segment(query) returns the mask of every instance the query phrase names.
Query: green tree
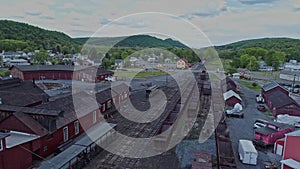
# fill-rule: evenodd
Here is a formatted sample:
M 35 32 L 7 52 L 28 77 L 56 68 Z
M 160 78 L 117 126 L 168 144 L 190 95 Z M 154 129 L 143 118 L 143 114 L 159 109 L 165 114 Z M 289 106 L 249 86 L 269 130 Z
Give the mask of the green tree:
M 41 50 L 37 53 L 35 53 L 32 57 L 33 63 L 36 64 L 45 64 L 46 61 L 50 60 L 50 56 L 49 56 L 48 52 L 42 49 L 43 50 Z
M 253 71 L 253 70 L 257 70 L 259 66 L 259 65 L 255 56 L 250 56 L 249 61 L 249 62 L 246 67 L 247 69 Z

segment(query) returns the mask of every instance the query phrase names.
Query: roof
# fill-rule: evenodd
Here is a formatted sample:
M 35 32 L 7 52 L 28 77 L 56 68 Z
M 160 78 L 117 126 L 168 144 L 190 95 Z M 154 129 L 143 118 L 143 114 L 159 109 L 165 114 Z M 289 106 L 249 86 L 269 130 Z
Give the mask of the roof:
M 6 137 L 6 148 L 11 148 L 25 143 L 36 139 L 40 137 L 36 135 L 32 135 L 27 133 L 18 132 L 14 131 L 11 131 L 9 132 L 10 136 Z
M 0 105 L 0 110 L 10 112 L 16 112 L 20 111 L 26 114 L 44 115 L 51 116 L 57 116 L 62 112 L 59 110 L 51 110 L 39 108 L 33 107 L 24 107 L 20 106 L 6 105 Z
M 129 86 L 124 83 L 120 83 L 122 84 L 116 85 L 111 87 L 112 91 L 113 91 L 118 94 L 122 94 L 121 93 L 129 91 Z
M 262 89 L 265 91 L 268 91 L 276 87 L 281 87 L 277 82 L 273 81 L 272 82 L 267 84 L 263 85 Z
M 297 130 L 286 134 L 286 136 L 300 136 L 300 130 Z
M 2 133 L 1 131 L 0 135 L 0 139 L 4 138 L 10 135 L 8 134 L 10 133 Z
M 287 105 L 294 104 L 298 106 L 299 106 L 293 99 L 281 91 L 280 90 L 276 90 L 274 91 L 266 94 L 266 95 L 269 100 L 276 109 L 277 107 L 277 109 Z
M 239 140 L 239 144 L 244 148 L 245 148 L 245 151 L 249 152 L 258 153 L 253 144 L 251 140 Z
M 107 133 L 108 132 L 114 127 L 116 126 L 116 124 L 104 123 L 99 123 L 94 126 L 86 131 L 88 134 L 81 135 L 75 143 L 71 146 L 62 152 L 50 159 L 46 161 L 42 162 L 41 166 L 38 168 L 41 169 L 57 168 L 61 167 L 71 160 L 77 156 L 83 151 L 90 145 L 95 141 L 91 141 L 93 140 L 97 140 Z
M 255 129 L 255 133 L 256 132 L 266 135 L 269 135 L 278 131 L 275 130 L 267 127 L 263 127 L 261 128 Z
M 38 122 L 32 118 L 32 117 L 21 112 L 15 112 L 17 113 L 13 113 L 12 116 L 14 116 L 30 129 L 32 132 L 39 136 L 43 136 L 49 133 L 48 132 L 39 122 Z
M 226 100 L 232 97 L 236 97 L 237 99 L 242 100 L 240 96 L 232 90 L 230 90 L 228 91 L 224 93 L 223 92 L 223 96 L 224 100 Z
M 300 162 L 297 161 L 292 159 L 287 159 L 285 160 L 284 160 L 279 161 L 283 164 L 295 169 L 300 169 Z
M 10 68 L 11 70 L 14 66 L 15 67 L 21 71 L 25 72 L 28 71 L 70 71 L 86 69 L 90 67 L 91 66 L 81 66 L 65 65 L 15 65 Z
M 106 70 L 96 66 L 82 66 L 64 65 L 15 65 L 10 68 L 11 70 L 14 66 L 15 67 L 21 71 L 23 72 L 42 71 L 72 71 L 70 72 L 77 71 L 82 71 L 88 74 L 92 75 L 96 75 L 109 74 L 113 73 L 112 71 Z
M 27 106 L 38 103 L 38 102 L 42 102 L 43 98 L 44 97 L 49 98 L 49 96 L 41 89 L 32 83 L 33 82 L 27 81 L 21 82 L 20 80 L 16 79 L 13 79 L 9 80 L 0 80 L 0 97 L 2 100 L 2 104 L 12 105 L 21 106 Z

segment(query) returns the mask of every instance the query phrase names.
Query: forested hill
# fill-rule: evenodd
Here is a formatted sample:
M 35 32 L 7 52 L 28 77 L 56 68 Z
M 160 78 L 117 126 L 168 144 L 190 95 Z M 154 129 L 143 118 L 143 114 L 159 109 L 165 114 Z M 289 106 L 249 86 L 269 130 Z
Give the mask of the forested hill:
M 87 42 L 89 44 L 104 46 L 110 46 L 112 45 L 116 47 L 158 47 L 171 48 L 175 47 L 180 48 L 188 48 L 188 47 L 178 41 L 169 38 L 164 40 L 148 35 L 132 35 L 134 36 L 124 37 L 105 37 L 101 38 L 96 37 L 92 38 L 75 38 L 74 40 L 78 42 L 79 43 L 83 44 Z
M 296 59 L 300 61 L 300 40 L 298 39 L 284 38 L 261 38 L 263 39 L 258 39 L 246 40 L 233 43 L 215 47 L 220 53 L 221 51 L 221 55 L 233 54 L 233 55 L 237 54 L 242 51 L 251 48 L 261 48 L 267 50 L 272 50 L 276 51 L 283 52 L 286 54 L 286 58 L 289 59 Z
M 44 49 L 52 50 L 60 52 L 69 53 L 79 51 L 80 45 L 67 35 L 61 32 L 42 29 L 38 27 L 23 23 L 7 20 L 0 20 L 0 50 L 10 51 L 14 51 L 21 50 L 30 51 L 43 48 Z

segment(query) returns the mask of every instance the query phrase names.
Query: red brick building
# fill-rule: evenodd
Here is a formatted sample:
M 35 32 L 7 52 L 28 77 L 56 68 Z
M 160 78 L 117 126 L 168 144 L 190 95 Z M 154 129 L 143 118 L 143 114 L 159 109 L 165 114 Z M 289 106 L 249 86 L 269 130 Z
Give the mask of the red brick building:
M 13 78 L 18 78 L 24 81 L 29 80 L 34 80 L 32 79 L 39 80 L 76 80 L 92 82 L 97 81 L 104 81 L 106 77 L 113 76 L 113 72 L 94 66 L 83 66 L 61 65 L 17 65 L 10 68 L 11 74 Z

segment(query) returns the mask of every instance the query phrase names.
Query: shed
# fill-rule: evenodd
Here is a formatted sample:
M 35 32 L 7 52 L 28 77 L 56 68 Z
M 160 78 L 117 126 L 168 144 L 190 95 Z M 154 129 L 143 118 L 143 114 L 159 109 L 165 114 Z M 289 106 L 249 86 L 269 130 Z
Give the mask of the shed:
M 225 92 L 223 95 L 224 100 L 226 104 L 227 105 L 232 107 L 237 103 L 241 104 L 242 100 L 240 96 L 236 93 L 234 91 L 230 90 L 230 91 Z

